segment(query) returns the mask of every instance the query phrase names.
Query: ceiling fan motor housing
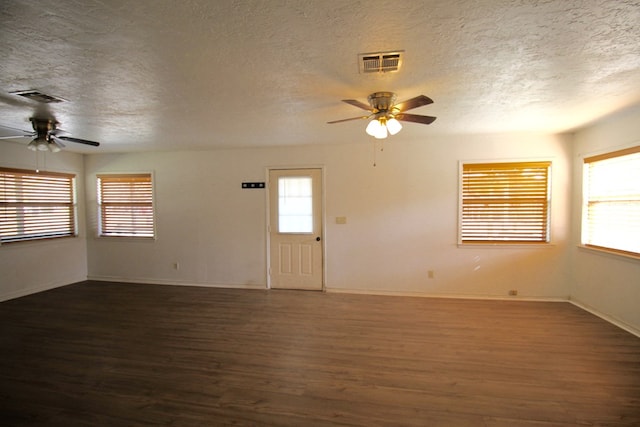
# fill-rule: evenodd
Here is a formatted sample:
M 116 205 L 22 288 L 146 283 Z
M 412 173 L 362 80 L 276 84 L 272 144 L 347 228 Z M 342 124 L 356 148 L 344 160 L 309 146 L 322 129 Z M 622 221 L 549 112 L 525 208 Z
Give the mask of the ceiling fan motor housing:
M 395 93 L 389 92 L 375 92 L 368 96 L 368 101 L 375 113 L 381 112 L 386 113 L 390 112 L 396 101 L 397 97 Z
M 54 120 L 49 119 L 29 118 L 37 135 L 39 136 L 44 135 L 48 136 L 49 132 L 54 131 L 58 123 Z

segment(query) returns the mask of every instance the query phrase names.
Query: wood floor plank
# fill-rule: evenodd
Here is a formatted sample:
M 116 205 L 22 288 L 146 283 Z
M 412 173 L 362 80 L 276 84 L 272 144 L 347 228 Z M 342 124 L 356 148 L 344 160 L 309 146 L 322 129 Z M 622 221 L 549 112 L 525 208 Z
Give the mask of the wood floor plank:
M 86 282 L 0 303 L 0 421 L 3 426 L 139 426 L 162 425 L 186 426 L 245 425 L 304 426 L 521 426 L 530 427 L 571 426 L 640 426 L 640 339 L 568 303 L 413 298 L 307 292 L 216 289 L 94 282 Z

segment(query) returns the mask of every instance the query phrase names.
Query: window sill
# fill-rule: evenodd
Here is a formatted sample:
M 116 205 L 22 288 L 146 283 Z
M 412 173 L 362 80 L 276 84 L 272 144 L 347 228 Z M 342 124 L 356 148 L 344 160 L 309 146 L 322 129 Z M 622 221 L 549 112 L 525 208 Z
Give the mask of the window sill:
M 94 236 L 94 240 L 100 241 L 123 242 L 151 242 L 149 243 L 155 242 L 157 237 L 146 237 L 124 236 Z
M 609 250 L 605 248 L 590 246 L 580 244 L 582 245 L 578 245 L 578 248 L 583 251 L 619 259 L 627 260 L 640 261 L 640 255 L 635 255 L 631 253 L 622 252 L 614 250 Z
M 0 246 L 4 247 L 16 245 L 21 246 L 42 244 L 52 242 L 59 242 L 64 240 L 78 238 L 78 235 L 70 235 L 68 236 L 47 237 L 43 238 L 35 238 L 18 240 L 6 241 L 0 242 Z
M 552 243 L 458 243 L 457 246 L 462 249 L 479 248 L 506 249 L 534 249 L 551 248 L 557 246 Z

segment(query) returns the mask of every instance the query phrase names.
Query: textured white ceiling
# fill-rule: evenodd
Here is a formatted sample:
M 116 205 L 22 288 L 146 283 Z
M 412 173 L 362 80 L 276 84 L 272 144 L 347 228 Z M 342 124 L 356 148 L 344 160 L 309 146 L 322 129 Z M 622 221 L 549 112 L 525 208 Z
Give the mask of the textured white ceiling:
M 329 125 L 325 122 L 360 115 L 363 111 L 339 101 L 350 97 L 365 102 L 368 94 L 377 91 L 395 91 L 400 101 L 424 93 L 436 102 L 410 112 L 439 117 L 431 126 L 408 123 L 394 139 L 427 138 L 431 135 L 523 131 L 564 132 L 640 101 L 640 1 L 633 0 L 404 0 L 400 1 L 376 0 L 219 0 L 4 0 L 0 6 L 0 125 L 29 129 L 28 118 L 36 114 L 53 114 L 74 137 L 101 141 L 99 149 L 69 143 L 71 152 L 102 152 L 307 144 L 334 144 L 367 141 L 365 120 Z M 406 56 L 400 73 L 359 75 L 358 53 L 403 50 Z M 11 95 L 10 91 L 36 89 L 68 100 L 38 112 L 44 105 Z

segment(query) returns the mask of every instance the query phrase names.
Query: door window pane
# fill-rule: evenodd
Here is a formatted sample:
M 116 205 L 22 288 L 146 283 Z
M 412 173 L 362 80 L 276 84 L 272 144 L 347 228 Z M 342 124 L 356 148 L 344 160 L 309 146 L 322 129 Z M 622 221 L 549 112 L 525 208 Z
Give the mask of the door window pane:
M 279 209 L 279 227 L 278 231 L 281 233 L 313 233 L 312 177 L 280 177 L 278 181 Z

